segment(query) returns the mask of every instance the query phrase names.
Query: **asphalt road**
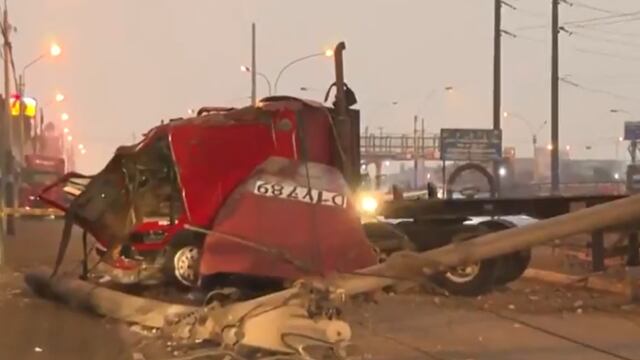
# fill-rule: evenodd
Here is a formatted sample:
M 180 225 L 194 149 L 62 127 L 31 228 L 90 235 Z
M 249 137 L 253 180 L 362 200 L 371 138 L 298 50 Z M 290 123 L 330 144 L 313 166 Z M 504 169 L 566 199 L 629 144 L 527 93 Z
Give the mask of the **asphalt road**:
M 640 359 L 640 306 L 630 305 L 625 298 L 574 290 L 566 290 L 527 281 L 519 281 L 510 287 L 478 299 L 462 299 L 416 293 L 382 297 L 379 304 L 353 305 L 346 311 L 354 329 L 355 340 L 372 359 L 404 360 L 431 359 L 485 359 L 490 360 L 525 359 L 574 359 L 585 360 Z M 61 222 L 48 220 L 23 220 L 19 222 L 18 237 L 8 240 L 8 264 L 0 269 L 0 359 L 70 359 L 133 359 L 133 353 L 144 354 L 146 360 L 159 359 L 147 351 L 149 340 L 129 330 L 128 326 L 68 308 L 33 296 L 21 282 L 20 273 L 34 267 L 53 264 L 61 231 Z M 77 233 L 65 265 L 66 270 L 78 270 L 80 241 Z

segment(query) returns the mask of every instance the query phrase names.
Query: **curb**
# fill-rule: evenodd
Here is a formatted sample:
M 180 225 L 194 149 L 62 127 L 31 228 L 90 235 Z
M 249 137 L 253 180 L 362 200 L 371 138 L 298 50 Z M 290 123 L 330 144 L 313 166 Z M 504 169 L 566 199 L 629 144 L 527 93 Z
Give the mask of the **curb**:
M 600 274 L 595 274 L 584 276 L 579 276 L 544 270 L 528 268 L 521 277 L 528 279 L 538 280 L 554 284 L 585 288 L 598 291 L 613 293 L 625 296 L 630 297 L 638 291 L 636 287 L 632 286 L 633 282 L 630 278 L 623 280 L 617 280 L 606 277 Z

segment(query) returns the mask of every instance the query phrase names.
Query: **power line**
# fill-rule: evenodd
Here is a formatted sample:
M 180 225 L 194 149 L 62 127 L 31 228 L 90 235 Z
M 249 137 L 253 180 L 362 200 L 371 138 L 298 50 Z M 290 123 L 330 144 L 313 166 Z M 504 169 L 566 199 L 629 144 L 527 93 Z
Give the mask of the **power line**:
M 603 42 L 609 44 L 617 44 L 636 48 L 640 48 L 640 43 L 636 42 L 632 42 L 615 39 L 587 34 L 585 34 L 579 31 L 572 31 L 571 34 L 579 37 L 585 39 L 597 42 Z
M 578 24 L 582 24 L 609 20 L 622 18 L 634 16 L 640 14 L 640 10 L 638 11 L 629 12 L 617 14 L 590 18 L 565 22 L 565 25 Z
M 577 1 L 574 0 L 569 2 L 570 5 L 583 8 L 586 9 L 592 10 L 598 12 L 614 15 L 620 15 L 621 13 L 619 12 L 606 9 L 597 7 L 584 3 Z
M 628 38 L 639 39 L 640 37 L 640 33 L 632 33 L 615 31 L 596 28 L 581 27 L 580 29 L 587 31 L 601 33 L 601 34 L 605 34 L 617 37 L 624 37 Z
M 633 101 L 640 101 L 640 98 L 629 97 L 629 96 L 619 94 L 603 89 L 588 87 L 580 84 L 574 81 L 570 80 L 566 78 L 560 78 L 560 81 L 564 83 L 580 89 L 584 91 L 593 93 L 606 95 L 620 100 Z
M 607 21 L 598 22 L 582 23 L 566 22 L 565 25 L 574 25 L 575 27 L 579 27 L 581 28 L 586 27 L 603 26 L 619 24 L 637 21 L 640 20 L 640 16 L 636 16 L 634 17 L 629 17 L 622 19 L 614 19 Z M 640 10 L 639 12 L 636 14 L 640 14 Z
M 629 61 L 640 61 L 640 57 L 624 56 L 618 54 L 614 54 L 597 50 L 585 48 L 573 47 L 572 46 L 571 50 L 578 52 L 595 55 L 612 58 L 620 60 Z

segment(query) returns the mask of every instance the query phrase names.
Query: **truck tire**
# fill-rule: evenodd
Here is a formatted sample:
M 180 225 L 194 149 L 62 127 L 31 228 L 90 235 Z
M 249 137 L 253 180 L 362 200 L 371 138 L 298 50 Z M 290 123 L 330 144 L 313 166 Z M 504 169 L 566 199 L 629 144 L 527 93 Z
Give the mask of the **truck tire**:
M 363 228 L 368 240 L 382 253 L 388 256 L 390 254 L 394 252 L 404 250 L 415 251 L 415 246 L 404 233 L 404 232 L 397 228 L 392 224 L 381 222 L 369 222 L 363 224 Z
M 190 231 L 181 231 L 174 235 L 171 241 L 168 245 L 164 258 L 163 272 L 165 280 L 170 283 L 179 287 L 192 288 L 197 287 L 199 283 L 199 269 L 201 254 L 203 246 L 203 238 L 197 234 Z
M 514 252 L 500 257 L 500 262 L 498 266 L 496 280 L 496 285 L 505 285 L 518 279 L 525 272 L 529 265 L 531 260 L 531 249 Z M 513 223 L 505 220 L 488 220 L 479 224 L 489 229 L 493 232 L 506 230 L 517 226 Z
M 505 285 L 520 278 L 529 266 L 531 259 L 531 250 L 527 249 L 509 254 L 502 257 L 498 272 L 496 282 L 497 285 Z
M 445 273 L 441 273 L 431 276 L 431 280 L 437 285 L 454 295 L 469 296 L 476 296 L 484 294 L 490 291 L 496 283 L 497 273 L 500 263 L 500 258 L 489 258 L 473 264 L 457 267 Z M 487 229 L 474 233 L 460 235 L 455 241 L 464 241 L 484 234 L 491 231 Z

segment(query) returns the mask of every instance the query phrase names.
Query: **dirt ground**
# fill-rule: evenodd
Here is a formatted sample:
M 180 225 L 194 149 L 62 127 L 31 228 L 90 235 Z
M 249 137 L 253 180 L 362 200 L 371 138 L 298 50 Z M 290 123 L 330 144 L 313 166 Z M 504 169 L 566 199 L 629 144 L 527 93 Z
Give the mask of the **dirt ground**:
M 355 341 L 369 359 L 485 359 L 489 360 L 518 359 L 640 359 L 640 305 L 633 304 L 625 297 L 577 289 L 570 289 L 528 280 L 520 280 L 488 295 L 475 298 L 459 298 L 410 290 L 402 293 L 381 296 L 377 304 L 351 304 L 345 312 L 353 328 Z M 172 358 L 165 350 L 166 343 L 130 326 L 79 311 L 33 296 L 22 283 L 21 274 L 31 268 L 52 264 L 58 244 L 61 228 L 60 221 L 36 220 L 20 220 L 17 237 L 8 241 L 8 264 L 0 269 L 0 359 L 113 359 L 156 360 Z M 66 270 L 78 270 L 80 241 L 77 237 L 64 265 Z

